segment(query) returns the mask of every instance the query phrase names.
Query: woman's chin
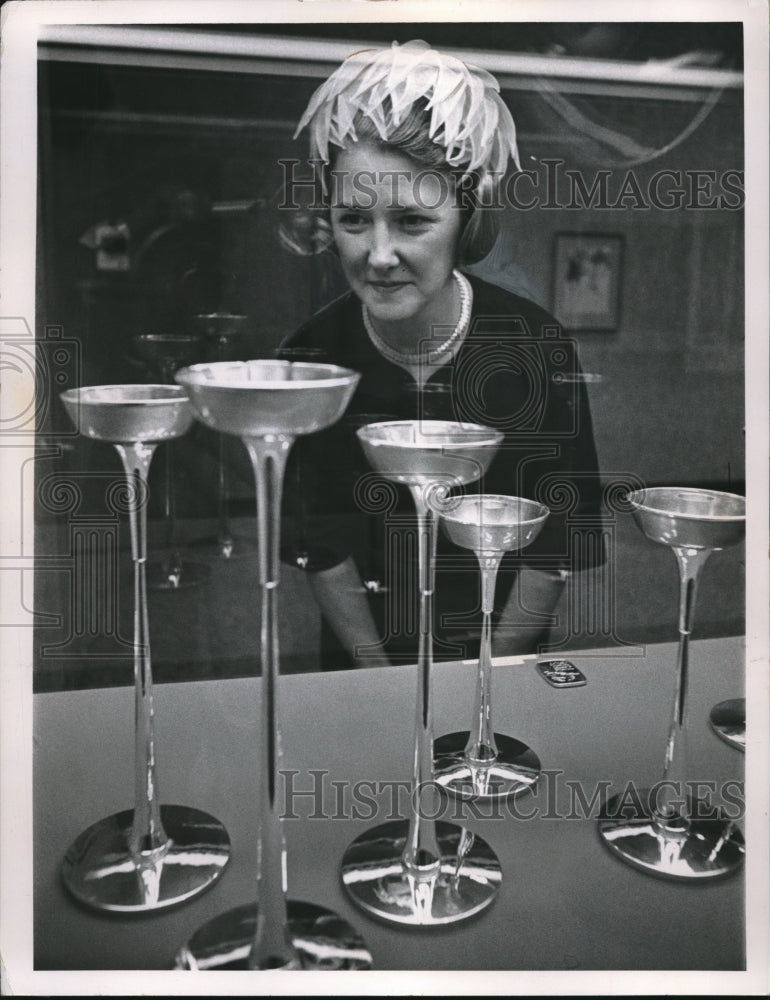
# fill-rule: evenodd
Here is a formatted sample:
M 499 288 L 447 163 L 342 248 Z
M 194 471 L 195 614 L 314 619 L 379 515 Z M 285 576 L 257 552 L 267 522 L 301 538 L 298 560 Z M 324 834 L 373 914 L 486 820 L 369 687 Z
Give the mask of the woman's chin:
M 364 302 L 371 321 L 385 323 L 393 323 L 407 321 L 414 317 L 418 310 L 413 303 L 402 301 L 383 302 L 379 301 L 372 301 L 370 296 Z
M 411 314 L 403 311 L 395 310 L 383 310 L 376 313 L 369 311 L 369 318 L 376 324 L 380 324 L 384 326 L 391 324 L 396 324 L 408 321 Z

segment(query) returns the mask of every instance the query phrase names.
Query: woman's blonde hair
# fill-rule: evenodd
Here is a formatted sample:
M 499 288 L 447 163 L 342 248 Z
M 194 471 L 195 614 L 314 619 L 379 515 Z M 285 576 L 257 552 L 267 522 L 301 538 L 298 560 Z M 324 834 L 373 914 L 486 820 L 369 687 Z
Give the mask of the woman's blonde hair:
M 519 167 L 515 125 L 510 112 L 500 96 L 498 83 L 488 72 L 430 48 L 425 42 L 415 41 L 381 50 L 366 50 L 352 55 L 316 90 L 296 129 L 295 138 L 305 127 L 309 128 L 311 161 L 324 163 L 321 191 L 328 196 L 328 179 L 338 153 L 354 142 L 365 142 L 408 156 L 424 169 L 438 171 L 453 177 L 457 200 L 466 217 L 457 250 L 458 264 L 470 264 L 483 258 L 492 247 L 500 226 L 499 188 L 510 161 Z M 320 203 L 298 213 L 281 231 L 282 241 L 297 253 L 312 254 L 333 248 L 328 198 L 323 196 Z

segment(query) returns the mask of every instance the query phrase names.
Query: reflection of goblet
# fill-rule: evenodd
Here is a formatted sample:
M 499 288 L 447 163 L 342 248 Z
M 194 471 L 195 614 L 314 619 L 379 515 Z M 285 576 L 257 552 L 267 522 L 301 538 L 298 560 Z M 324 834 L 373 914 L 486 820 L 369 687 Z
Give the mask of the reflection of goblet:
M 286 459 L 296 436 L 317 431 L 338 421 L 348 404 L 359 378 L 357 373 L 332 365 L 292 363 L 284 361 L 250 361 L 193 366 L 177 373 L 177 380 L 187 388 L 198 418 L 211 429 L 242 438 L 252 462 L 256 482 L 259 576 L 262 598 L 260 751 L 261 767 L 256 781 L 259 816 L 257 879 L 257 904 L 227 912 L 199 929 L 178 954 L 177 966 L 190 969 L 235 968 L 265 969 L 332 968 L 365 968 L 372 962 L 359 936 L 340 918 L 323 908 L 285 900 L 285 849 L 278 791 L 282 757 L 279 731 L 278 688 L 279 666 L 277 589 L 279 580 L 281 498 Z
M 501 869 L 496 855 L 483 840 L 456 824 L 435 821 L 435 803 L 427 800 L 437 794 L 433 779 L 431 677 L 436 504 L 449 488 L 478 480 L 492 461 L 503 435 L 482 426 L 439 421 L 396 421 L 369 425 L 357 431 L 371 466 L 387 478 L 410 487 L 417 513 L 420 604 L 419 616 L 418 681 L 414 746 L 413 793 L 419 797 L 408 822 L 395 821 L 367 830 L 348 847 L 342 862 L 342 881 L 354 902 L 367 912 L 393 923 L 420 926 L 450 924 L 475 915 L 491 903 L 501 882 Z
M 458 545 L 475 551 L 481 574 L 481 600 L 483 621 L 472 729 L 468 732 L 447 734 L 434 742 L 434 766 L 436 781 L 450 793 L 461 798 L 501 798 L 518 793 L 537 782 L 541 762 L 527 745 L 509 736 L 495 733 L 492 720 L 491 679 L 491 621 L 498 568 L 505 552 L 522 549 L 535 540 L 549 514 L 548 509 L 539 503 L 516 497 L 496 495 L 464 496 L 448 503 L 441 513 L 442 524 L 449 538 Z
M 376 598 L 385 597 L 390 589 L 386 586 L 384 567 L 382 563 L 382 555 L 385 544 L 382 532 L 382 522 L 370 505 L 358 498 L 360 508 L 367 514 L 367 528 L 366 559 L 361 568 L 362 580 L 361 590 L 369 597 Z M 369 424 L 395 420 L 394 415 L 379 413 L 352 413 L 345 416 L 342 422 L 349 433 L 356 436 L 354 454 L 361 453 L 361 445 L 357 433 L 360 428 Z M 370 474 L 368 465 L 360 469 L 357 462 L 353 472 L 356 480 L 355 492 L 358 497 L 358 485 L 362 483 L 362 477 Z M 361 463 L 366 462 L 365 456 L 361 455 Z
M 666 748 L 662 782 L 637 796 L 632 816 L 624 815 L 623 796 L 616 796 L 606 804 L 598 827 L 606 845 L 626 862 L 662 877 L 693 880 L 711 878 L 732 872 L 741 864 L 744 854 L 743 837 L 734 825 L 709 803 L 687 795 L 684 739 L 686 730 L 686 701 L 689 665 L 689 644 L 698 580 L 710 553 L 742 541 L 745 533 L 745 498 L 726 493 L 704 489 L 657 487 L 628 494 L 636 523 L 649 540 L 672 547 L 678 563 L 680 580 L 678 661 L 672 719 Z
M 410 382 L 405 385 L 402 391 L 402 395 L 410 408 L 414 411 L 416 419 L 423 421 L 430 419 L 445 419 L 455 412 L 457 400 L 452 384 L 439 382 L 415 383 Z
M 709 718 L 711 728 L 720 738 L 730 745 L 744 752 L 746 737 L 745 713 L 746 707 L 745 698 L 738 698 L 724 701 L 719 703 L 712 708 Z
M 295 447 L 292 457 L 293 467 L 293 494 L 296 507 L 295 522 L 295 536 L 293 544 L 282 547 L 281 556 L 285 562 L 299 569 L 314 572 L 330 568 L 338 561 L 337 554 L 329 547 L 309 543 L 307 535 L 308 525 L 307 495 L 308 489 L 305 466 L 302 460 L 302 445 Z M 276 350 L 276 358 L 284 361 L 322 363 L 327 353 L 323 348 L 298 347 L 293 348 L 283 347 Z
M 229 559 L 239 555 L 253 555 L 255 550 L 254 540 L 247 537 L 235 536 L 230 525 L 229 510 L 229 480 L 227 458 L 227 436 L 219 434 L 218 443 L 218 481 L 217 504 L 218 530 L 216 538 L 202 538 L 197 544 L 206 548 L 214 547 L 221 559 Z M 197 327 L 213 347 L 213 352 L 217 362 L 233 360 L 233 348 L 243 337 L 248 319 L 246 315 L 223 312 L 214 312 L 196 316 Z
M 229 836 L 220 822 L 204 812 L 184 806 L 159 805 L 153 725 L 153 699 L 145 571 L 146 561 L 146 506 L 148 472 L 156 444 L 179 437 L 188 430 L 194 417 L 185 392 L 176 385 L 108 385 L 69 390 L 60 395 L 68 414 L 83 435 L 115 445 L 125 469 L 134 571 L 135 807 L 103 819 L 81 834 L 68 850 L 62 867 L 64 882 L 77 899 L 99 909 L 127 913 L 154 910 L 188 900 L 209 886 L 221 873 L 230 858 Z
M 164 487 L 164 512 L 166 536 L 166 549 L 159 562 L 151 563 L 147 566 L 147 584 L 149 589 L 179 589 L 197 585 L 209 579 L 210 571 L 207 566 L 184 559 L 176 538 L 176 502 L 174 486 L 174 443 L 169 441 L 165 448 Z M 174 372 L 181 366 L 199 360 L 202 354 L 204 340 L 202 335 L 155 333 L 135 335 L 133 345 L 138 356 L 152 367 L 163 383 L 172 384 Z

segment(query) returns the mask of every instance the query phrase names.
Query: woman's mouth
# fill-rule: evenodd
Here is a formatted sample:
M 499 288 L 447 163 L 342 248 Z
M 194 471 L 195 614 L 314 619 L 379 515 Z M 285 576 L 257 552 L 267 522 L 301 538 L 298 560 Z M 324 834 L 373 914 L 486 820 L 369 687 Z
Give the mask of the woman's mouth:
M 385 295 L 392 294 L 405 287 L 409 282 L 397 281 L 369 281 L 367 283 L 370 288 L 377 293 Z

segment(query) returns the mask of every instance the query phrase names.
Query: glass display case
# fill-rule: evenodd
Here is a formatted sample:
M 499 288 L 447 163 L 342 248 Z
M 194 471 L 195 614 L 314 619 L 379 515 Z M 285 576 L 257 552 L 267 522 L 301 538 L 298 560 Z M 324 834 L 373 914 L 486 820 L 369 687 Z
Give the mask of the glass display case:
M 309 195 L 305 145 L 292 137 L 302 111 L 317 84 L 352 47 L 422 37 L 471 57 L 494 72 L 515 118 L 524 170 L 508 184 L 502 234 L 492 254 L 472 271 L 554 309 L 554 241 L 564 231 L 622 236 L 625 245 L 616 329 L 574 332 L 588 386 L 600 464 L 608 479 L 625 472 L 664 485 L 675 474 L 693 484 L 741 492 L 743 481 L 743 199 L 742 50 L 740 25 L 526 25 L 378 24 L 46 27 L 39 43 L 39 326 L 60 329 L 78 348 L 66 376 L 74 385 L 148 380 L 152 373 L 133 345 L 140 336 L 195 334 L 201 313 L 245 316 L 239 341 L 228 348 L 233 358 L 272 357 L 286 335 L 346 288 L 334 254 L 300 258 L 281 242 L 279 231 L 291 200 Z M 209 585 L 188 594 L 156 595 L 176 643 L 157 642 L 159 676 L 223 676 L 255 668 L 231 594 L 244 584 L 237 565 L 216 568 Z M 40 548 L 64 558 L 75 521 L 97 519 L 94 538 L 125 553 L 126 523 L 102 524 L 105 485 L 120 472 L 113 455 L 77 439 L 39 456 L 37 517 Z M 63 573 L 40 573 L 38 608 L 65 616 L 58 630 L 42 623 L 36 639 L 36 679 L 41 687 L 128 682 L 120 660 L 125 627 L 92 620 L 86 626 L 66 621 L 70 588 Z M 633 530 L 610 510 L 613 574 L 594 585 L 612 601 L 613 628 L 570 622 L 563 607 L 555 643 L 594 645 L 668 638 L 669 595 L 658 597 L 656 568 L 649 566 L 649 603 L 627 600 L 640 581 L 629 572 L 641 545 Z M 216 534 L 221 502 L 221 440 L 209 428 L 196 426 L 175 448 L 175 510 L 180 544 L 193 546 Z M 296 669 L 315 669 L 318 622 L 303 573 L 287 566 L 288 603 L 297 613 L 284 643 L 286 661 Z M 720 588 L 706 578 L 701 595 L 707 634 L 739 634 L 743 629 L 741 556 L 720 567 L 732 582 Z M 238 531 L 252 533 L 254 494 L 249 458 L 236 441 L 227 443 L 227 507 Z M 60 511 L 46 499 L 61 477 L 78 478 L 78 509 Z M 162 462 L 150 474 L 149 529 L 162 534 Z M 55 398 L 45 414 L 39 440 L 56 440 L 67 420 Z M 225 626 L 214 642 L 203 635 L 201 609 L 208 603 Z

